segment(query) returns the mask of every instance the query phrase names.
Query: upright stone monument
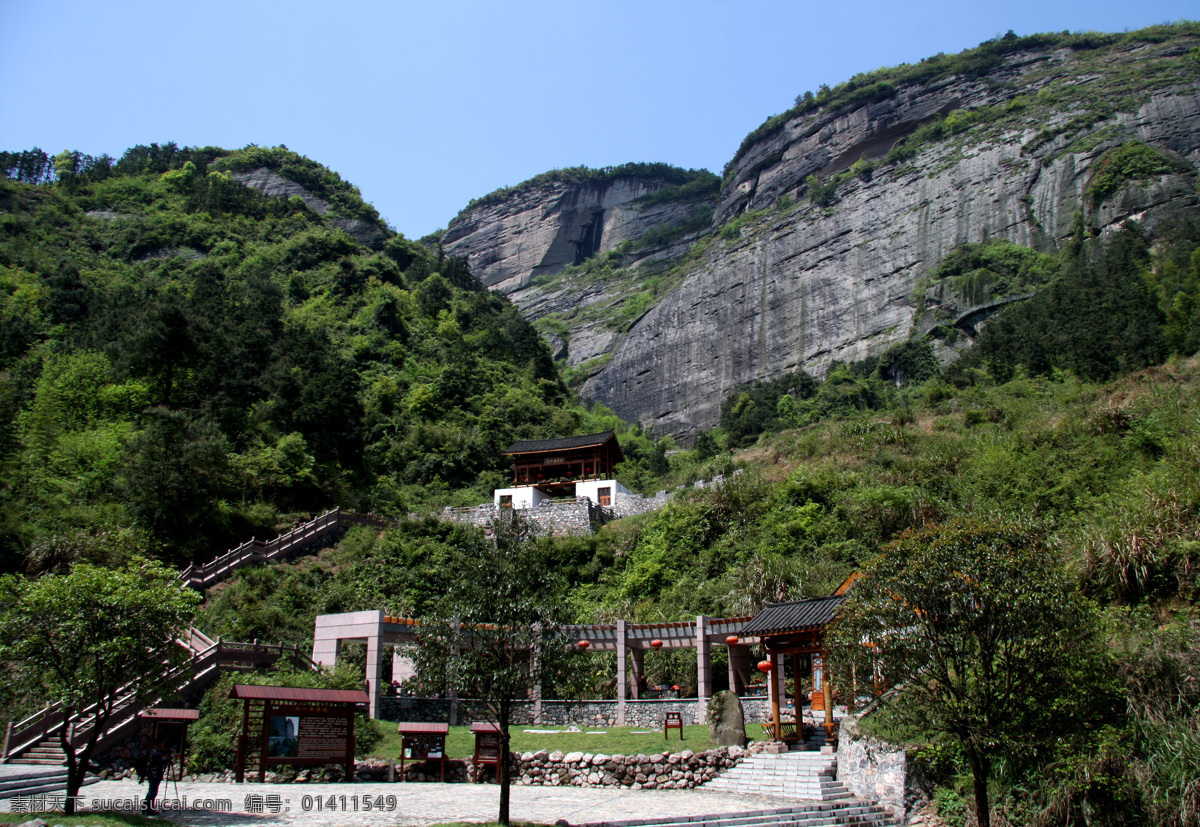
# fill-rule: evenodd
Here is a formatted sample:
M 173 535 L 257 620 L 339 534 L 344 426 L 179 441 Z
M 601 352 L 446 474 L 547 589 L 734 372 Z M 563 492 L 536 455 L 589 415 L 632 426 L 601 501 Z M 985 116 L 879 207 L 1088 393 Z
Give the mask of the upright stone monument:
M 747 739 L 745 732 L 745 721 L 744 712 L 739 698 L 733 691 L 723 690 L 713 695 L 708 703 L 709 739 L 713 744 L 731 746 L 745 746 Z

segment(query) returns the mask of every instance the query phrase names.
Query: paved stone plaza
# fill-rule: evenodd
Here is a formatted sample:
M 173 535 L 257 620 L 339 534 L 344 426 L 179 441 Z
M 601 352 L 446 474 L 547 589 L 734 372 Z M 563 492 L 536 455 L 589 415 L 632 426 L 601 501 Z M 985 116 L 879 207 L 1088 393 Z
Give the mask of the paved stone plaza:
M 163 810 L 162 817 L 180 825 L 227 827 L 242 825 L 261 827 L 345 827 L 422 826 L 451 821 L 493 821 L 497 813 L 499 788 L 493 784 L 383 783 L 329 784 L 266 784 L 178 783 L 178 799 L 175 784 L 165 782 L 160 794 L 169 799 L 204 806 L 222 800 L 233 806 L 220 810 Z M 637 791 L 609 788 L 513 786 L 510 812 L 513 820 L 552 824 L 561 818 L 573 824 L 597 821 L 745 811 L 779 806 L 777 801 L 765 797 L 692 790 Z M 87 786 L 81 792 L 86 807 L 94 800 L 119 802 L 117 806 L 132 807 L 144 796 L 147 787 L 126 781 L 106 781 Z M 388 808 L 388 796 L 395 796 L 395 809 Z M 364 812 L 364 801 L 369 798 L 373 809 Z M 0 810 L 9 810 L 10 801 L 1 801 Z M 5 819 L 20 824 L 19 815 Z M 375 808 L 382 799 L 384 810 Z

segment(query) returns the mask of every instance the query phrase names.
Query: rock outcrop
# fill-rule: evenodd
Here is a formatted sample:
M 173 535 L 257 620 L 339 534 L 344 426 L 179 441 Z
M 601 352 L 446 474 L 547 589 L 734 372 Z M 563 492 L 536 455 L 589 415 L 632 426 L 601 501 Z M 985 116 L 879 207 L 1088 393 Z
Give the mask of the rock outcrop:
M 1132 218 L 1148 227 L 1200 207 L 1195 175 L 1200 159 L 1200 74 L 1189 55 L 1200 39 L 1185 32 L 1175 39 L 1118 40 L 1099 49 L 1051 46 L 1010 52 L 986 70 L 910 83 L 884 84 L 860 101 L 812 109 L 777 124 L 741 150 L 726 172 L 711 230 L 687 250 L 672 248 L 667 255 L 677 257 L 649 295 L 634 274 L 571 272 L 556 285 L 528 284 L 539 268 L 568 264 L 583 221 L 558 203 L 598 203 L 599 194 L 532 193 L 493 207 L 456 237 L 487 284 L 509 292 L 530 318 L 552 315 L 559 358 L 590 368 L 581 395 L 604 403 L 624 418 L 686 441 L 718 423 L 721 401 L 738 386 L 801 368 L 823 378 L 832 362 L 865 359 L 908 337 L 924 299 L 916 288 L 945 255 L 962 243 L 1003 239 L 1051 253 L 1074 233 L 1079 213 L 1092 235 L 1102 235 Z M 1098 200 L 1088 188 L 1097 161 L 1107 150 L 1137 139 L 1177 162 L 1175 172 L 1126 182 L 1119 191 Z M 999 305 L 991 300 L 961 309 L 967 340 Z M 888 154 L 903 141 L 906 152 Z
M 909 169 L 841 185 L 837 206 L 825 209 L 807 202 L 763 216 L 731 239 L 715 238 L 681 285 L 645 313 L 614 345 L 611 361 L 587 382 L 582 395 L 605 403 L 623 417 L 686 439 L 718 422 L 721 401 L 738 385 L 802 368 L 821 378 L 832 361 L 854 361 L 879 352 L 908 337 L 915 308 L 910 296 L 918 280 L 956 245 L 995 237 L 1050 251 L 1072 234 L 1074 212 L 1087 206 L 1083 193 L 1093 161 L 1122 138 L 1103 141 L 1089 152 L 1063 152 L 1065 140 L 1053 141 L 1031 156 L 1020 149 L 1038 130 L 1031 128 L 987 144 L 965 147 L 937 145 L 912 160 Z M 1200 91 L 1190 90 L 1159 95 L 1131 115 L 1118 118 L 1119 133 L 1172 149 L 1194 162 L 1200 160 Z M 1130 188 L 1089 215 L 1099 232 L 1136 217 L 1150 224 L 1197 204 L 1194 174 L 1165 175 L 1143 188 Z
M 374 224 L 358 218 L 330 216 L 331 206 L 327 201 L 313 194 L 300 184 L 285 178 L 277 172 L 264 167 L 230 174 L 233 179 L 270 197 L 287 198 L 299 196 L 313 212 L 325 218 L 330 226 L 343 230 L 359 243 L 374 249 L 381 249 L 386 236 L 381 228 Z
M 495 291 L 511 295 L 527 287 L 535 277 L 550 274 L 639 239 L 651 228 L 681 222 L 696 213 L 695 203 L 661 203 L 645 206 L 636 201 L 665 187 L 662 181 L 631 177 L 581 183 L 557 181 L 521 189 L 511 198 L 470 208 L 451 223 L 442 241 L 446 255 L 465 257 L 473 274 Z M 711 212 L 710 204 L 700 209 Z

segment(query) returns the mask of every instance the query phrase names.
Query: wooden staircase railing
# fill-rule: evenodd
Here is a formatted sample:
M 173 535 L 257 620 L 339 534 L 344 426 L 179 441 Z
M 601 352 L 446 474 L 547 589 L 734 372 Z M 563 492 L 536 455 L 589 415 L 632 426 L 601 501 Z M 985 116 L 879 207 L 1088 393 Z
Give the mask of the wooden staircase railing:
M 336 508 L 270 541 L 262 541 L 254 538 L 230 550 L 206 564 L 191 565 L 181 573 L 181 579 L 188 585 L 199 590 L 203 590 L 223 580 L 239 568 L 259 562 L 285 559 L 298 552 L 322 542 L 342 531 L 349 525 L 372 525 L 384 528 L 388 521 L 372 515 L 361 514 Z
M 97 748 L 101 749 L 124 732 L 134 722 L 139 711 L 175 694 L 186 696 L 204 688 L 222 669 L 246 671 L 271 666 L 284 656 L 300 669 L 318 669 L 317 665 L 296 647 L 283 645 L 216 641 L 201 651 L 194 650 L 187 661 L 174 667 L 165 667 L 158 682 L 162 690 L 148 698 L 145 704 L 137 702 L 136 684 L 130 683 L 116 690 L 112 713 L 104 723 L 104 729 L 97 742 Z M 1 760 L 6 763 L 53 738 L 56 744 L 64 726 L 71 726 L 68 743 L 74 746 L 86 740 L 97 722 L 98 705 L 94 702 L 66 720 L 57 704 L 48 706 L 26 719 L 13 725 L 9 733 L 9 742 Z

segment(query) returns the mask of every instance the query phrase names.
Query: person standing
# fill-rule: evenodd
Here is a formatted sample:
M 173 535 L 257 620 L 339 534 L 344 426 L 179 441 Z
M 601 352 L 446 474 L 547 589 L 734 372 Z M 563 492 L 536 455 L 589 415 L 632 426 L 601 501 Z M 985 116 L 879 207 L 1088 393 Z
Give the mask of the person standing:
M 153 746 L 147 756 L 145 778 L 148 784 L 148 788 L 142 809 L 144 815 L 157 815 L 157 810 L 153 807 L 172 752 L 160 742 Z

